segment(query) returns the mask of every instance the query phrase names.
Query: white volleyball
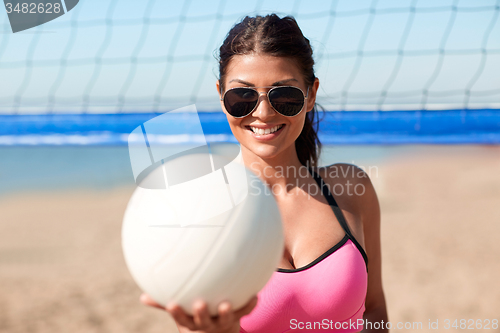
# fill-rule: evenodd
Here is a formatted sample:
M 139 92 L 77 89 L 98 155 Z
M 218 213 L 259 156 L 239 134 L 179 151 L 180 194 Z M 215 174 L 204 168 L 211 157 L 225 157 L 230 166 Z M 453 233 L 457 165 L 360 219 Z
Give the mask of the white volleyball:
M 234 309 L 240 308 L 263 287 L 276 269 L 283 254 L 284 240 L 280 215 L 273 196 L 260 179 L 243 166 L 240 154 L 227 160 L 227 154 L 217 155 L 201 147 L 159 163 L 144 177 L 130 199 L 124 216 L 122 232 L 122 246 L 127 265 L 134 279 L 141 289 L 163 306 L 171 302 L 178 303 L 186 312 L 191 313 L 193 302 L 198 299 L 206 300 L 211 315 L 217 314 L 217 305 L 222 301 L 230 301 Z

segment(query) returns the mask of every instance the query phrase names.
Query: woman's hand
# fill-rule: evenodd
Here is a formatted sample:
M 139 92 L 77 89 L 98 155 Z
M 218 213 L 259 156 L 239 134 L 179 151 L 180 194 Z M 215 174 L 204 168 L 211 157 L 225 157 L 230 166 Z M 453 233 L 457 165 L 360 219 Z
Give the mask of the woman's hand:
M 218 305 L 218 316 L 214 317 L 210 316 L 206 302 L 200 301 L 196 302 L 193 306 L 193 316 L 186 314 L 182 308 L 175 304 L 170 304 L 164 307 L 157 303 L 146 294 L 142 294 L 140 299 L 143 304 L 165 310 L 171 314 L 175 321 L 180 332 L 181 333 L 195 332 L 202 333 L 240 333 L 240 318 L 250 313 L 257 304 L 257 297 L 255 296 L 244 306 L 236 311 L 233 311 L 229 302 L 223 302 Z

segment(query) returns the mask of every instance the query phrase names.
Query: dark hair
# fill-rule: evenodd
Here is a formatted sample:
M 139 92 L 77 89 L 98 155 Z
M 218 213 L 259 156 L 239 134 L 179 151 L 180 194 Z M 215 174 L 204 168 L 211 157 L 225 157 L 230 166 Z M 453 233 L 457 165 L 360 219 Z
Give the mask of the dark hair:
M 254 53 L 261 53 L 278 57 L 285 57 L 293 59 L 301 71 L 307 87 L 312 86 L 315 80 L 314 69 L 313 52 L 308 39 L 304 37 L 295 19 L 290 16 L 281 18 L 274 14 L 264 16 L 246 17 L 229 31 L 219 50 L 219 79 L 221 92 L 224 92 L 224 84 L 227 67 L 233 56 Z M 321 147 L 317 134 L 318 123 L 315 119 L 317 112 L 316 105 L 306 116 L 303 129 L 295 143 L 298 158 L 303 165 L 312 166 L 317 165 Z

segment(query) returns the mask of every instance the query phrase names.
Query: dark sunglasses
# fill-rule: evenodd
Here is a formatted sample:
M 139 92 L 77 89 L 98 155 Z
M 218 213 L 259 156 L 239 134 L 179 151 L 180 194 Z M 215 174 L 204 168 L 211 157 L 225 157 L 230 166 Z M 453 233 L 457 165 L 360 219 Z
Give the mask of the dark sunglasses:
M 238 87 L 227 90 L 224 94 L 221 100 L 223 101 L 226 111 L 232 116 L 236 118 L 241 118 L 247 116 L 253 112 L 257 106 L 260 94 L 255 88 L 272 88 L 266 93 L 270 104 L 276 112 L 284 116 L 291 117 L 298 115 L 302 110 L 307 99 L 307 97 L 300 88 L 293 86 L 273 86 L 271 87 Z M 308 94 L 309 87 L 306 93 Z

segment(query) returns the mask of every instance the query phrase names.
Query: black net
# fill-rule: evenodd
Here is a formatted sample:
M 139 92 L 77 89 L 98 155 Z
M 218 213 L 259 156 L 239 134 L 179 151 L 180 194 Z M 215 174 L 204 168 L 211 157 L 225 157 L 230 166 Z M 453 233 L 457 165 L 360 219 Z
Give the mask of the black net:
M 221 110 L 215 86 L 218 70 L 215 55 L 227 31 L 245 15 L 266 14 L 274 11 L 281 15 L 294 15 L 306 36 L 311 40 L 315 52 L 316 74 L 321 80 L 318 102 L 327 110 L 400 110 L 500 108 L 500 1 L 381 1 L 249 1 L 148 1 L 82 0 L 73 10 L 52 21 L 34 28 L 13 34 L 6 14 L 0 16 L 0 114 L 161 112 L 192 104 L 200 111 Z

